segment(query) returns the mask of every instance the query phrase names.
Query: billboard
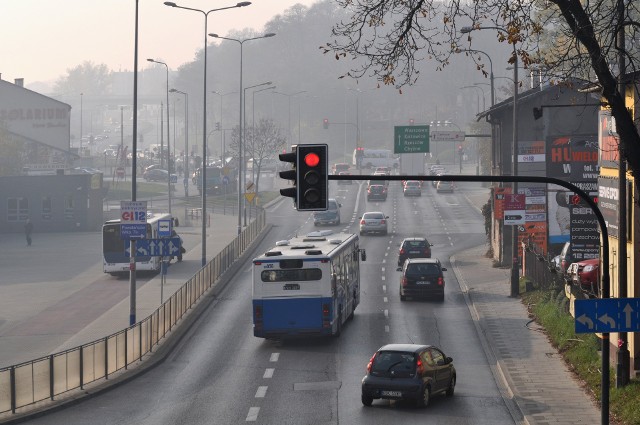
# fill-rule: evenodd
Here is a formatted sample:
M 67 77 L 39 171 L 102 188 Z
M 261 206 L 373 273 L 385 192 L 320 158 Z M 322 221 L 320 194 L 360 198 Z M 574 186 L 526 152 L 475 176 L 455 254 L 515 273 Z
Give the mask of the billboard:
M 7 127 L 8 131 L 26 139 L 41 143 L 61 151 L 68 151 L 70 147 L 70 106 L 66 104 L 9 82 L 0 80 L 0 121 Z
M 614 177 L 600 177 L 598 180 L 598 206 L 604 218 L 608 232 L 608 235 L 615 238 L 618 238 L 619 232 L 619 216 L 618 212 L 619 206 L 619 179 Z
M 615 121 L 611 114 L 611 110 L 600 110 L 599 113 L 598 139 L 599 151 L 599 165 L 603 167 L 614 168 L 618 168 L 619 158 L 619 139 L 616 130 Z

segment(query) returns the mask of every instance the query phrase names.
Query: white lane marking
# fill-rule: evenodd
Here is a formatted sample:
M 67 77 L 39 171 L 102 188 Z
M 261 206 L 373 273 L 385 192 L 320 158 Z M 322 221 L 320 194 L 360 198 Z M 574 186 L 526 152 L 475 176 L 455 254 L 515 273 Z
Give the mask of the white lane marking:
M 246 420 L 248 422 L 253 422 L 257 421 L 258 414 L 260 409 L 260 407 L 251 407 L 247 415 Z
M 385 267 L 382 267 L 382 272 L 386 271 L 385 270 Z
M 270 362 L 277 362 L 279 358 L 279 354 L 281 353 L 272 353 L 270 357 Z
M 384 257 L 388 256 L 388 252 L 386 253 L 385 254 L 384 256 L 386 256 Z
M 391 238 L 388 242 L 390 245 L 392 242 Z
M 381 276 L 381 277 L 383 281 L 387 279 L 386 278 L 385 276 Z
M 385 332 L 387 332 L 387 334 L 390 330 L 388 325 L 385 325 Z
M 387 250 L 390 250 L 390 247 L 387 247 Z
M 388 309 L 385 309 L 384 312 L 385 317 L 387 318 L 389 317 L 389 313 Z
M 382 285 L 383 292 L 387 293 L 386 292 L 387 288 L 386 289 L 386 285 Z
M 268 386 L 259 386 L 256 392 L 255 397 L 256 398 L 264 398 L 266 394 Z
M 387 303 L 388 302 L 388 298 L 386 297 L 384 297 L 383 300 L 383 302 Z
M 272 378 L 275 370 L 274 368 L 267 368 L 264 373 L 263 376 L 264 379 L 268 379 Z
M 383 259 L 382 262 L 384 265 L 386 263 L 386 259 Z

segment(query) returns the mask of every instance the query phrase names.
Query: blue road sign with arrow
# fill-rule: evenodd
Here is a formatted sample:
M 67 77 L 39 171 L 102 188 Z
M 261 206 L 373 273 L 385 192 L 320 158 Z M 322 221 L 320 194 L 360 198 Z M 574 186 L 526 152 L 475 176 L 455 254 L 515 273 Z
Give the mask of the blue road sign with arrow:
M 640 298 L 610 298 L 606 299 L 588 299 L 575 301 L 575 333 L 601 333 L 624 332 L 636 332 L 640 331 Z
M 136 241 L 136 257 L 143 256 L 175 256 L 179 255 L 181 246 L 181 238 L 164 238 L 162 239 L 142 239 Z M 130 251 L 129 244 L 125 244 L 125 255 L 130 257 Z

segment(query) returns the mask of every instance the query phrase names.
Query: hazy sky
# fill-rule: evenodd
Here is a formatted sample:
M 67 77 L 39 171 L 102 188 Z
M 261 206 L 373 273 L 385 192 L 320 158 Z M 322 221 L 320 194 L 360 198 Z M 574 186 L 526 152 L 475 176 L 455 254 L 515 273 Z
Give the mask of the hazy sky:
M 65 74 L 68 69 L 76 66 L 87 60 L 97 65 L 103 63 L 113 70 L 132 70 L 134 62 L 134 42 L 135 0 L 0 0 L 0 71 L 3 80 L 12 81 L 16 78 L 24 78 L 27 86 L 32 83 L 52 81 Z M 146 57 L 165 61 L 172 70 L 193 59 L 196 52 L 204 46 L 204 17 L 202 13 L 165 6 L 163 0 L 139 0 L 139 70 L 149 66 Z M 209 13 L 207 32 L 225 35 L 232 29 L 253 28 L 260 32 L 266 22 L 298 3 L 309 6 L 318 0 L 253 0 L 250 6 Z M 206 11 L 217 8 L 235 5 L 239 0 L 175 0 L 178 5 Z

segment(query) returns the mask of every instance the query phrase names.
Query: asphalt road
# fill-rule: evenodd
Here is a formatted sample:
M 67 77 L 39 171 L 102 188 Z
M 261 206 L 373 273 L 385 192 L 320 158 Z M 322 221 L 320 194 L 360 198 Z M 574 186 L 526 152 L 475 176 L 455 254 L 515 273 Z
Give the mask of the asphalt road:
M 358 184 L 339 186 L 332 182 L 332 192 L 342 204 L 342 224 L 336 228 L 357 231 L 357 219 L 364 211 L 382 211 L 391 217 L 389 236 L 363 236 L 360 247 L 367 249 L 367 261 L 361 264 L 361 303 L 339 338 L 302 340 L 290 342 L 268 341 L 253 337 L 251 318 L 251 264 L 247 264 L 187 333 L 165 362 L 136 379 L 103 394 L 49 415 L 25 422 L 31 424 L 235 424 L 247 422 L 266 424 L 408 424 L 429 422 L 440 424 L 514 424 L 502 399 L 474 327 L 470 313 L 449 263 L 452 254 L 484 242 L 482 217 L 466 200 L 462 193 L 474 184 L 466 183 L 454 194 L 437 194 L 429 185 L 420 198 L 403 198 L 399 183 L 391 184 L 387 202 L 367 202 L 363 187 Z M 367 409 L 360 403 L 360 382 L 369 359 L 377 348 L 389 342 L 413 342 L 439 345 L 454 360 L 458 378 L 455 397 L 438 397 L 425 409 L 417 409 L 411 404 L 377 400 Z M 398 296 L 397 245 L 405 236 L 426 235 L 433 244 L 432 253 L 446 266 L 446 301 L 400 301 Z M 268 210 L 268 220 L 275 226 L 256 251 L 256 255 L 269 249 L 278 240 L 313 230 L 310 215 L 296 212 L 287 199 Z

